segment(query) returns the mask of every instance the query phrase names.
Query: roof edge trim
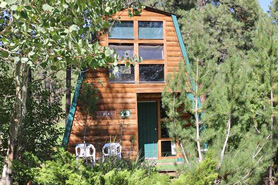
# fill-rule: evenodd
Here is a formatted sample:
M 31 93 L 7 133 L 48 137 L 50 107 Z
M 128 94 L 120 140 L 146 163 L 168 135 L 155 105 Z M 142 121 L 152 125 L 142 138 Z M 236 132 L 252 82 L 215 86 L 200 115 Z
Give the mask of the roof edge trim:
M 84 76 L 86 72 L 85 71 L 81 71 L 81 74 L 79 75 L 75 90 L 74 96 L 73 97 L 72 102 L 69 113 L 67 118 L 65 130 L 64 135 L 62 142 L 62 147 L 66 148 L 68 145 L 70 134 L 71 134 L 72 126 L 75 114 L 78 101 L 78 99 L 80 92 Z
M 186 64 L 190 70 L 191 67 L 189 61 L 188 55 L 186 49 L 186 47 L 183 40 L 180 29 L 178 23 L 178 21 L 176 15 L 172 15 L 172 18 L 176 32 L 178 39 L 179 43 L 182 53 L 183 57 L 186 62 Z M 191 87 L 194 92 L 195 90 L 195 85 L 194 81 L 193 81 L 191 76 L 189 76 Z M 200 97 L 198 97 L 198 107 L 202 108 L 202 105 Z M 194 96 L 189 96 L 192 97 L 194 98 Z M 202 114 L 201 117 L 203 116 Z M 190 99 L 192 99 L 191 97 Z

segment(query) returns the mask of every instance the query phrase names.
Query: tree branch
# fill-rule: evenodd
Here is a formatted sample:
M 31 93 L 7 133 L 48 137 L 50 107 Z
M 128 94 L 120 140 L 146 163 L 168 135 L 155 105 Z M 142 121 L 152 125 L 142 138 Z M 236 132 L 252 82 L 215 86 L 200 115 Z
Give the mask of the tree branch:
M 231 114 L 230 112 L 229 117 L 227 123 L 227 129 L 226 138 L 221 152 L 220 163 L 218 165 L 217 169 L 219 170 L 222 164 L 224 158 L 225 152 L 227 146 L 228 140 L 230 136 L 231 122 Z

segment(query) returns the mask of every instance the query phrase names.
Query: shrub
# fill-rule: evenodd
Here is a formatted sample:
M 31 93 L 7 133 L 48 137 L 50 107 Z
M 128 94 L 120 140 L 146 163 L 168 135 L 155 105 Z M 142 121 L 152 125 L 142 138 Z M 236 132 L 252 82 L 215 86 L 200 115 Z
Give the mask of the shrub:
M 61 149 L 59 149 L 57 153 L 52 160 L 48 160 L 43 163 L 40 168 L 34 168 L 31 170 L 32 174 L 30 177 L 35 177 L 33 182 L 40 184 L 67 184 L 71 185 L 76 184 L 90 184 L 103 185 L 101 184 L 110 185 L 141 185 L 158 184 L 163 185 L 170 184 L 169 176 L 165 175 L 160 175 L 153 167 L 150 169 L 146 168 L 137 161 L 133 162 L 123 159 L 108 158 L 104 163 L 98 163 L 93 167 L 84 164 L 82 160 L 76 160 L 75 156 Z
M 12 169 L 13 171 L 13 175 L 14 181 L 20 184 L 25 184 L 30 181 L 34 179 L 35 175 L 34 168 L 39 167 L 41 163 L 41 162 L 38 158 L 38 157 L 33 154 L 29 152 L 25 152 L 22 156 L 21 160 L 19 160 L 17 159 L 13 161 Z
M 199 163 L 195 169 L 192 169 L 187 171 L 186 174 L 180 175 L 178 179 L 174 180 L 173 184 L 176 185 L 207 185 L 214 184 L 214 182 L 217 178 L 218 177 L 218 173 L 216 171 L 217 160 L 213 159 L 212 157 L 212 153 L 208 153 L 205 158 L 201 163 Z

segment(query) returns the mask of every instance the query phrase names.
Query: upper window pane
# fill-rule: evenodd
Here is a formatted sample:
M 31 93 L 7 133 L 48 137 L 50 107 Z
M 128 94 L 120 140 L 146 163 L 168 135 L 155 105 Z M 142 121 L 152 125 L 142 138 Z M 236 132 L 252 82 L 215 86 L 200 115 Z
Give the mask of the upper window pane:
M 139 39 L 163 39 L 163 22 L 161 21 L 140 21 L 138 22 L 139 26 Z
M 115 23 L 112 28 L 110 32 L 109 33 L 109 38 L 122 39 L 132 39 L 134 38 L 133 29 L 133 21 L 124 21 L 120 22 L 115 22 Z
M 121 65 L 117 65 L 116 73 L 114 74 L 112 74 L 113 72 L 112 68 L 110 71 L 110 75 L 113 76 L 110 80 L 110 82 L 134 82 L 134 66 L 132 65 L 127 66 L 123 64 L 119 64 Z
M 131 58 L 133 57 L 134 49 L 134 45 L 132 44 L 121 44 L 123 45 L 115 44 L 109 44 L 109 48 L 112 49 L 114 49 L 119 56 L 121 57 L 128 58 L 128 57 Z
M 139 57 L 140 55 L 143 59 L 144 60 L 148 60 L 163 59 L 163 45 L 139 45 Z

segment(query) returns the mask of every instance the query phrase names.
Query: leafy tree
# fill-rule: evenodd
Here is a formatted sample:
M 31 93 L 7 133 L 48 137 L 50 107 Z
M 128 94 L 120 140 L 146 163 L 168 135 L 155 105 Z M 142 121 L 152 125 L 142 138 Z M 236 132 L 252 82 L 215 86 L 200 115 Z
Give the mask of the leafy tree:
M 28 183 L 31 177 L 30 167 L 36 167 L 40 164 L 35 161 L 43 161 L 51 157 L 53 147 L 60 145 L 59 138 L 63 131 L 58 126 L 60 118 L 64 116 L 61 106 L 61 102 L 62 92 L 57 91 L 56 89 L 60 89 L 60 83 L 54 78 L 51 80 L 47 80 L 47 86 L 46 86 L 36 78 L 34 78 L 31 89 L 32 87 L 32 96 L 28 96 L 27 107 L 27 111 L 25 121 L 25 127 L 20 139 L 21 143 L 17 155 L 17 159 L 13 161 L 13 177 L 16 182 L 22 184 Z M 1 114 L 0 119 L 3 121 L 0 129 L 4 136 L 7 136 L 9 123 L 13 108 L 11 103 L 13 103 L 15 95 L 12 96 L 8 93 L 12 93 L 15 91 L 13 86 L 12 86 L 12 79 L 8 80 L 4 76 L 1 80 L 5 80 L 11 84 L 7 84 L 2 90 L 0 95 L 4 97 L 5 103 L 2 104 L 1 110 L 6 110 Z M 3 155 L 0 156 L 5 156 L 5 152 L 7 145 L 8 138 L 3 138 Z M 50 84 L 53 89 L 49 89 Z
M 14 93 L 14 85 L 13 80 L 11 76 L 12 75 L 12 71 L 10 71 L 10 67 L 5 63 L 0 63 L 0 87 L 1 85 L 0 92 L 0 124 L 0 167 L 2 170 L 4 157 L 5 156 L 8 143 L 7 144 L 8 137 L 7 133 L 9 128 L 10 117 L 12 113 L 13 106 L 15 94 Z
M 50 68 L 54 73 L 59 69 L 65 69 L 67 64 L 81 68 L 89 66 L 95 68 L 106 66 L 110 63 L 115 65 L 117 61 L 116 55 L 107 48 L 99 46 L 97 42 L 92 42 L 92 34 L 99 36 L 110 27 L 109 21 L 109 17 L 126 6 L 125 1 L 121 0 L 105 1 L 100 0 L 86 1 L 53 0 L 45 2 L 43 1 L 32 1 L 12 0 L 6 1 L 0 0 L 1 16 L 1 21 L 0 34 L 1 40 L 0 55 L 1 62 L 5 62 L 12 66 L 14 72 L 13 79 L 15 87 L 15 98 L 14 109 L 9 129 L 8 151 L 2 176 L 2 184 L 11 184 L 11 161 L 17 157 L 19 140 L 24 130 L 27 110 L 26 104 L 28 89 L 27 81 L 29 68 L 36 69 L 39 65 L 45 69 Z M 138 7 L 136 3 L 133 5 Z

